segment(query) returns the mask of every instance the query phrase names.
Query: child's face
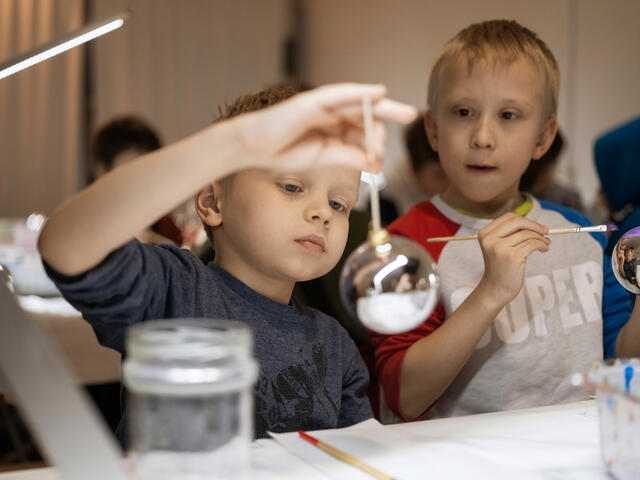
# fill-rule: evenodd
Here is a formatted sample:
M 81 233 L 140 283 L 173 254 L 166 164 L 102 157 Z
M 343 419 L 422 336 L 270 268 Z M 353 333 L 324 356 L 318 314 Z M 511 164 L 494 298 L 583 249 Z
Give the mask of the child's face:
M 555 118 L 545 118 L 543 111 L 543 83 L 542 76 L 533 64 L 525 58 L 521 58 L 509 65 L 493 64 L 480 60 L 469 74 L 466 60 L 460 59 L 445 66 L 440 79 L 436 111 L 429 114 L 427 129 L 432 146 L 437 151 L 450 183 L 443 196 L 451 205 L 481 214 L 513 208 L 522 200 L 518 188 L 520 178 L 532 158 L 539 158 L 546 150 L 553 139 L 556 127 Z
M 336 264 L 343 253 L 348 233 L 348 215 L 357 199 L 360 180 L 360 171 L 339 167 L 328 167 L 295 172 L 277 172 L 259 169 L 248 169 L 235 174 L 232 188 L 221 196 L 221 225 L 215 229 L 216 263 L 246 282 L 251 279 L 263 279 L 257 281 L 281 281 L 286 285 L 319 277 L 331 270 Z

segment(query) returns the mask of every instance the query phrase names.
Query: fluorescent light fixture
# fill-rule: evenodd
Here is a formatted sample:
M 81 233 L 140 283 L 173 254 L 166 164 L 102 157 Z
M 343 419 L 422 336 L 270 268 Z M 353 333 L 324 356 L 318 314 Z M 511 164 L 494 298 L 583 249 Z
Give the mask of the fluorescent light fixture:
M 26 68 L 91 40 L 114 30 L 122 26 L 129 12 L 126 12 L 89 25 L 24 54 L 1 65 L 0 66 L 0 79 L 4 78 Z

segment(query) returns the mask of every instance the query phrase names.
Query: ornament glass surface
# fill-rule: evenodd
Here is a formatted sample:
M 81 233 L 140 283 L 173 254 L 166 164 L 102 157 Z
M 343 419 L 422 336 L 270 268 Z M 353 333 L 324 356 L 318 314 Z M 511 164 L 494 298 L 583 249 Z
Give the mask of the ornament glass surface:
M 611 259 L 613 272 L 620 284 L 629 291 L 635 294 L 640 294 L 640 227 L 635 227 L 622 235 L 614 247 Z
M 357 318 L 368 329 L 385 334 L 401 333 L 413 329 L 425 320 L 434 308 L 437 298 L 437 277 L 435 263 L 423 247 L 409 239 L 397 236 L 390 236 L 387 240 L 376 246 L 368 242 L 362 243 L 347 259 L 341 273 L 339 285 L 341 298 L 351 315 Z

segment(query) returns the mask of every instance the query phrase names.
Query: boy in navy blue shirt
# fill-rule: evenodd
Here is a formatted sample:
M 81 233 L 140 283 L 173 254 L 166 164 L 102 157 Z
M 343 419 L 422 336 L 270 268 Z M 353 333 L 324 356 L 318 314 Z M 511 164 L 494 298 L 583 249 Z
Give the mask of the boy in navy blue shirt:
M 45 226 L 39 240 L 40 252 L 50 274 L 67 300 L 80 310 L 93 327 L 100 342 L 125 354 L 125 328 L 138 322 L 162 318 L 197 317 L 240 319 L 252 326 L 255 339 L 255 355 L 261 366 L 255 392 L 256 434 L 263 437 L 267 431 L 344 427 L 371 417 L 370 406 L 364 392 L 368 381 L 367 370 L 346 331 L 332 318 L 296 303 L 290 296 L 295 282 L 317 278 L 332 269 L 342 254 L 347 237 L 349 213 L 357 198 L 361 169 L 379 170 L 384 138 L 384 118 L 407 122 L 415 116 L 414 108 L 385 99 L 384 86 L 340 85 L 317 89 L 286 100 L 296 92 L 282 87 L 241 98 L 228 108 L 222 121 L 169 147 L 148 154 L 107 175 L 55 210 Z M 172 246 L 143 245 L 133 238 L 137 232 L 197 190 L 195 205 L 215 247 L 215 260 L 207 266 L 189 252 Z M 374 148 L 378 159 L 370 165 L 363 148 L 361 100 L 368 95 L 375 105 Z M 257 111 L 284 100 L 283 104 Z

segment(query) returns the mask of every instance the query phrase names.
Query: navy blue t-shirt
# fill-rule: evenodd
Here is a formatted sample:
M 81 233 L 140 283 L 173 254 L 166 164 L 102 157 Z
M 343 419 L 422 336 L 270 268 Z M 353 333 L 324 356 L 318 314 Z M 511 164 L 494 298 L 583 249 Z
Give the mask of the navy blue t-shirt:
M 316 310 L 295 304 L 283 305 L 261 295 L 215 264 L 205 265 L 189 251 L 171 246 L 153 246 L 133 240 L 113 252 L 101 265 L 78 277 L 65 277 L 45 264 L 48 273 L 67 301 L 80 311 L 93 328 L 100 343 L 125 354 L 125 334 L 128 326 L 143 321 L 167 318 L 213 318 L 238 320 L 250 325 L 254 335 L 254 355 L 261 366 L 255 388 L 255 431 L 257 437 L 265 437 L 267 430 L 279 432 L 345 427 L 372 417 L 370 405 L 365 393 L 368 382 L 368 372 L 353 341 L 343 327 L 334 319 Z M 124 442 L 122 419 L 118 437 Z

